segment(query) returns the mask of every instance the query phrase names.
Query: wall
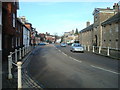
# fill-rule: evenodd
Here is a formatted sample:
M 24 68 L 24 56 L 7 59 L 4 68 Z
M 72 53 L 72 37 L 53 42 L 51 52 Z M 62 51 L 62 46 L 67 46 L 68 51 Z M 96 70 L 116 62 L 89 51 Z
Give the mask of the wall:
M 113 22 L 112 24 L 107 24 L 107 25 L 102 27 L 103 31 L 102 35 L 103 33 L 103 42 L 102 40 L 103 44 L 102 46 L 104 47 L 108 47 L 108 46 L 112 48 L 118 48 L 118 31 L 119 33 L 118 27 L 118 23 Z

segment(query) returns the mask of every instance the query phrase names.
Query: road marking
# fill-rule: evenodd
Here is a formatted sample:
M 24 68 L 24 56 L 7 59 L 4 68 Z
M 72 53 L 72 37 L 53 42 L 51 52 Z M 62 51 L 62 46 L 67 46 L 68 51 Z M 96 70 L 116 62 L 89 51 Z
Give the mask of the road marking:
M 90 66 L 101 70 L 103 70 L 109 72 L 116 74 L 120 74 L 120 73 L 119 73 L 109 70 L 99 67 L 92 65 Z
M 61 50 L 57 50 L 60 52 L 61 52 Z
M 82 61 L 76 59 L 70 56 L 68 57 L 72 59 L 73 59 L 73 60 L 81 63 Z
M 57 50 L 66 56 L 67 56 L 73 60 L 81 63 L 83 61 L 76 60 L 78 59 L 73 58 L 70 56 L 69 56 L 60 50 L 61 49 L 56 48 Z
M 64 54 L 65 56 L 69 56 L 63 52 L 61 53 Z

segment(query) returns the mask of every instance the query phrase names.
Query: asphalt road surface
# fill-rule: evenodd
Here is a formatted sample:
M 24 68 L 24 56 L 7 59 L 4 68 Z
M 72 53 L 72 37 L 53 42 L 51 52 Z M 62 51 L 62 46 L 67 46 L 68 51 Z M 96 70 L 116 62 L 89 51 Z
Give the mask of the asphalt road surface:
M 35 80 L 44 88 L 118 88 L 118 78 L 120 74 L 119 75 L 118 68 L 118 60 L 116 60 L 106 57 L 98 55 L 91 53 L 86 52 L 82 53 L 76 53 L 70 52 L 70 48 L 69 46 L 65 47 L 60 47 L 59 45 L 49 44 L 50 45 L 43 46 L 39 46 L 33 51 L 33 55 L 30 60 L 27 68 L 29 75 Z

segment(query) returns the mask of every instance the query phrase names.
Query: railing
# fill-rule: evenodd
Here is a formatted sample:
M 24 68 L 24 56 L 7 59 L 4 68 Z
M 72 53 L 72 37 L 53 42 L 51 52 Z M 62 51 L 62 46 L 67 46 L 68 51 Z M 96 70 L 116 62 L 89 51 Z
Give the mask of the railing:
M 91 52 L 103 55 L 111 57 L 118 59 L 120 59 L 120 55 L 119 57 L 120 53 L 120 49 L 116 48 L 107 47 L 95 46 L 85 45 L 81 45 L 83 46 L 85 51 Z
M 10 55 L 8 57 L 8 79 L 12 79 L 13 78 L 12 71 L 13 65 L 17 67 L 18 73 L 18 88 L 22 88 L 22 81 L 21 70 L 22 66 L 21 68 L 22 64 L 22 63 L 21 59 L 25 57 L 33 48 L 34 47 L 31 46 L 27 47 L 20 48 L 17 50 L 16 48 L 14 52 L 10 52 Z

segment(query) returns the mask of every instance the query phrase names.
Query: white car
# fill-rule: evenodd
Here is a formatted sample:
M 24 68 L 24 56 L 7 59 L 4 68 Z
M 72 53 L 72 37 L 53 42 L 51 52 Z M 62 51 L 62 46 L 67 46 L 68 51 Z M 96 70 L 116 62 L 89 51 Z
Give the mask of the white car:
M 60 46 L 62 47 L 66 47 L 68 45 L 65 43 L 61 43 Z
M 71 46 L 71 49 L 69 49 L 73 52 L 76 52 L 74 51 L 79 52 L 84 52 L 84 48 L 80 45 L 82 44 L 77 43 L 73 43 Z

